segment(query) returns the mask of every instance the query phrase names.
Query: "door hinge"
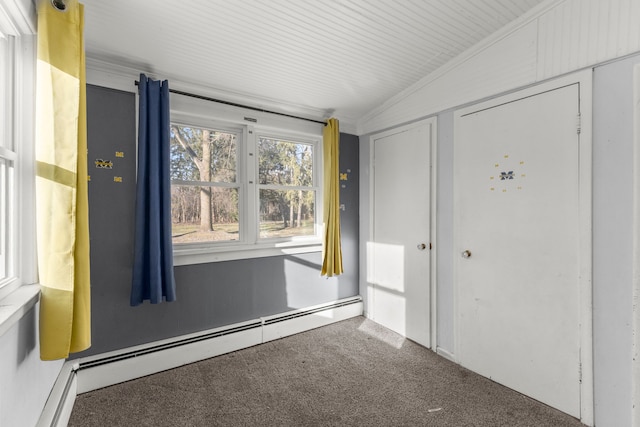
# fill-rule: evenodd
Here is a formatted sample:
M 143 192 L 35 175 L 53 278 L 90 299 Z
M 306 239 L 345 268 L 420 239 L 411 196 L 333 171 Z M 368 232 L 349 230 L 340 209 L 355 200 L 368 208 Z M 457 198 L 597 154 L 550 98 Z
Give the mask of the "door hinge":
M 579 383 L 582 384 L 582 380 L 583 376 L 582 371 L 582 362 L 579 362 L 579 367 L 578 365 L 579 373 Z
M 581 132 L 581 115 L 579 112 L 576 117 L 576 126 L 577 134 L 579 135 Z

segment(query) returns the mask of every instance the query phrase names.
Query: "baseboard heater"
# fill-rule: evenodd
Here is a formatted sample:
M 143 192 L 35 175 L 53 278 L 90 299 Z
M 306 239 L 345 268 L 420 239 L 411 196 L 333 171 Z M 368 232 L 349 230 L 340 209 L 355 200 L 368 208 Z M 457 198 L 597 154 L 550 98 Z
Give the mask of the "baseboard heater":
M 77 394 L 119 383 L 249 347 L 361 315 L 363 311 L 362 297 L 357 296 L 315 306 L 257 319 L 211 330 L 170 339 L 71 361 L 77 380 Z
M 145 355 L 200 342 L 210 340 L 224 336 L 256 328 L 260 328 L 263 324 L 259 322 L 255 322 L 215 332 L 208 333 L 194 337 L 181 339 L 163 344 L 155 345 L 146 348 L 135 350 L 84 362 L 79 363 L 75 372 L 95 367 Z

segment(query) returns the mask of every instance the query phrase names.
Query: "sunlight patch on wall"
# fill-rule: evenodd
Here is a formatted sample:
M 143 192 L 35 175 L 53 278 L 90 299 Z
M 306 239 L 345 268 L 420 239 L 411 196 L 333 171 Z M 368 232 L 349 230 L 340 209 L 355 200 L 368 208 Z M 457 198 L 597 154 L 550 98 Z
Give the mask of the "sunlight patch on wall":
M 367 282 L 387 288 L 387 289 L 401 293 L 405 291 L 405 279 L 404 275 L 405 269 L 405 258 L 404 247 L 400 245 L 387 244 L 375 242 L 367 242 Z

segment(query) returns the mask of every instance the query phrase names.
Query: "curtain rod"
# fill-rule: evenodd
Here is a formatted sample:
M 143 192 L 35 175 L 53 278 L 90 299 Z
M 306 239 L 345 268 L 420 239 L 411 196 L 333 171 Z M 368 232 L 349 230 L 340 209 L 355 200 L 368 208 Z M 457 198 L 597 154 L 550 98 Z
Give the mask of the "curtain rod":
M 251 110 L 266 113 L 278 115 L 287 117 L 321 124 L 326 126 L 327 122 L 297 116 L 279 112 L 267 110 L 255 107 L 213 98 L 205 96 L 182 91 L 179 90 L 169 89 L 169 92 L 181 95 L 195 98 L 208 101 Z M 135 85 L 138 86 L 140 81 L 135 81 Z

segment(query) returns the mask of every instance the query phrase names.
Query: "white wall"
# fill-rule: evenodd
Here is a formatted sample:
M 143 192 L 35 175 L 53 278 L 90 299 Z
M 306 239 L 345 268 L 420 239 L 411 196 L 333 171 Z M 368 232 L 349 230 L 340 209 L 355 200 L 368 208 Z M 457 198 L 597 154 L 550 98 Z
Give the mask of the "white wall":
M 437 273 L 436 291 L 437 305 L 436 316 L 437 338 L 437 350 L 442 354 L 451 354 L 454 348 L 454 303 L 453 260 L 454 251 L 453 240 L 453 135 L 454 118 L 452 110 L 438 115 L 438 129 L 437 142 L 438 146 L 437 193 L 436 211 L 437 223 L 437 239 L 435 246 L 437 253 Z
M 596 426 L 631 426 L 632 388 L 632 326 L 633 322 L 632 297 L 633 238 L 631 233 L 633 221 L 633 65 L 640 63 L 640 54 L 632 57 L 594 68 L 593 141 L 593 232 L 594 354 L 595 406 Z
M 560 75 L 632 53 L 640 50 L 640 2 L 636 0 L 548 0 L 529 14 L 486 39 L 437 71 L 425 77 L 414 85 L 386 102 L 361 119 L 358 124 L 358 135 L 366 134 L 392 127 L 465 104 L 549 79 Z
M 369 217 L 368 156 L 369 135 L 434 115 L 438 116 L 438 146 L 437 267 L 437 344 L 441 354 L 450 355 L 454 343 L 452 277 L 452 216 L 451 195 L 453 126 L 450 110 L 532 85 L 579 69 L 594 68 L 593 143 L 593 248 L 594 393 L 595 423 L 598 427 L 623 427 L 632 425 L 632 320 L 632 185 L 633 91 L 632 64 L 640 62 L 640 56 L 630 56 L 640 51 L 640 0 L 564 0 L 545 3 L 528 18 L 487 39 L 479 47 L 470 50 L 452 64 L 425 78 L 408 90 L 394 97 L 359 122 L 361 150 L 361 246 L 367 243 Z M 365 275 L 361 275 L 360 291 L 364 297 L 367 288 Z
M 3 297 L 0 303 L 0 427 L 30 427 L 36 425 L 64 361 L 42 362 L 39 355 L 38 334 L 38 305 L 35 301 L 37 292 L 33 286 L 20 288 Z M 18 43 L 17 53 L 15 94 L 19 108 L 14 110 L 19 160 L 17 170 L 20 189 L 19 211 L 18 266 L 21 283 L 31 284 L 37 282 L 33 217 L 28 213 L 33 212 L 32 188 L 34 176 L 33 165 L 29 160 L 33 158 L 33 107 L 35 80 L 35 42 L 36 16 L 33 0 L 1 0 L 0 5 L 0 18 L 4 31 L 17 37 Z M 5 93 L 0 96 L 5 102 Z
M 38 326 L 38 314 L 39 304 L 36 304 L 17 322 L 10 329 L 0 336 L 0 426 L 13 426 L 30 427 L 36 425 L 64 361 L 44 362 L 40 360 L 37 330 Z

